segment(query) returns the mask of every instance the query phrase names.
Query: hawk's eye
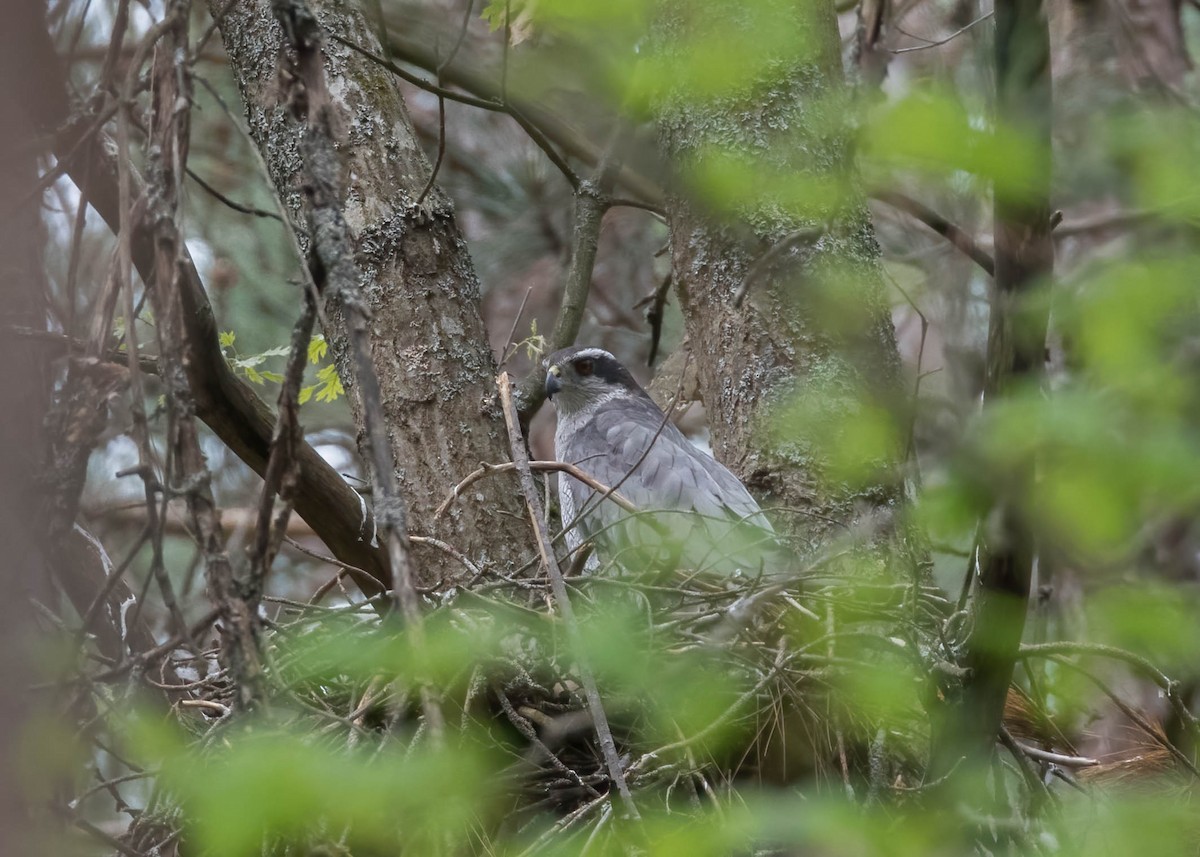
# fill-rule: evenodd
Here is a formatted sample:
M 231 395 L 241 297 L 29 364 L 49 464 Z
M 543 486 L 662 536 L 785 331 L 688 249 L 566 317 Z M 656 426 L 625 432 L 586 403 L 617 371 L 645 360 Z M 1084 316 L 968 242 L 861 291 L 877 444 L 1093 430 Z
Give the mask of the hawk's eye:
M 574 365 L 576 372 L 581 376 L 591 376 L 594 370 L 594 364 L 592 360 L 587 359 L 577 361 Z

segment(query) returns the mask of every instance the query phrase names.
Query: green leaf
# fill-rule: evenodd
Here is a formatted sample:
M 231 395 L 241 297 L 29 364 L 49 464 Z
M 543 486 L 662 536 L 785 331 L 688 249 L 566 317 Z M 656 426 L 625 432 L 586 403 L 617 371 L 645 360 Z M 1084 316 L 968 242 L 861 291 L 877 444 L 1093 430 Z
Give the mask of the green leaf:
M 317 388 L 316 385 L 309 385 L 301 388 L 299 392 L 298 403 L 302 405 L 308 402 Z
M 272 382 L 282 384 L 284 381 L 284 375 L 280 373 L 271 371 L 263 371 L 261 374 L 263 378 Z
M 316 335 L 310 340 L 308 348 L 308 360 L 310 364 L 317 364 L 325 357 L 328 351 L 328 344 L 323 335 Z
M 349 846 L 344 853 L 389 853 L 403 830 L 403 841 L 413 849 L 404 853 L 434 853 L 442 846 L 466 838 L 479 814 L 490 815 L 488 789 L 498 765 L 479 750 L 479 739 L 446 749 L 419 748 L 408 754 L 394 749 L 376 755 L 362 751 L 347 753 L 296 736 L 249 733 L 232 737 L 210 754 L 179 753 L 168 758 L 163 766 L 163 777 L 180 796 L 189 813 L 198 854 L 250 857 L 263 853 L 263 840 L 278 837 L 295 842 L 321 831 L 347 831 Z M 464 851 L 460 843 L 449 846 L 452 851 Z
M 219 341 L 221 348 L 232 347 L 236 339 L 236 334 L 233 330 L 221 332 L 219 335 Z
M 253 383 L 260 385 L 264 384 L 264 377 L 256 370 L 251 366 L 245 364 L 242 368 L 247 379 Z
M 328 365 L 320 370 L 317 375 L 318 380 L 323 383 L 316 395 L 317 400 L 321 402 L 333 402 L 345 392 L 342 384 L 336 373 L 334 365 Z
M 494 0 L 494 2 L 488 3 L 482 10 L 480 17 L 488 23 L 490 33 L 494 32 L 504 27 L 505 23 L 506 7 L 504 0 Z

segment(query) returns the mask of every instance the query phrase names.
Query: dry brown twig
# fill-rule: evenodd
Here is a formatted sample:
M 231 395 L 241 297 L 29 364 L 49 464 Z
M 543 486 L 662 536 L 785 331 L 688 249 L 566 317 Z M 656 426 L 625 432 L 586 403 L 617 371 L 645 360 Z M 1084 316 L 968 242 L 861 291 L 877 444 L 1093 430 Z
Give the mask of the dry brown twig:
M 541 472 L 558 472 L 567 474 L 597 491 L 604 494 L 621 508 L 631 514 L 638 514 L 638 508 L 622 495 L 589 475 L 573 464 L 557 461 L 536 460 L 527 462 L 530 470 Z M 443 503 L 435 510 L 434 519 L 440 518 L 470 485 L 490 475 L 518 471 L 517 465 L 511 462 L 497 464 L 481 463 L 481 467 L 467 475 L 456 485 Z
M 626 813 L 631 819 L 641 819 L 626 779 L 623 764 L 617 751 L 597 684 L 582 647 L 582 636 L 572 608 L 566 584 L 553 549 L 530 466 L 516 408 L 514 404 L 512 386 L 508 373 L 501 373 L 496 380 L 508 433 L 513 462 L 519 475 L 523 495 L 536 538 L 541 561 L 548 573 L 552 592 L 578 659 L 581 682 L 610 777 L 617 789 Z
M 1073 670 L 1084 676 L 1094 685 L 1136 726 L 1148 737 L 1175 758 L 1178 763 L 1195 777 L 1200 780 L 1200 771 L 1186 753 L 1170 740 L 1141 714 L 1124 701 L 1109 685 L 1093 673 L 1063 655 L 1050 654 L 1049 659 Z
M 286 535 L 288 521 L 292 512 L 292 503 L 299 481 L 298 448 L 303 442 L 303 433 L 299 419 L 299 395 L 307 359 L 308 348 L 317 314 L 317 301 L 314 290 L 305 288 L 303 294 L 302 308 L 293 330 L 288 357 L 278 402 L 278 415 L 273 433 L 256 522 L 255 539 L 250 555 L 251 574 L 250 581 L 252 597 L 261 596 L 266 575 Z M 272 528 L 272 517 L 277 493 L 280 507 Z

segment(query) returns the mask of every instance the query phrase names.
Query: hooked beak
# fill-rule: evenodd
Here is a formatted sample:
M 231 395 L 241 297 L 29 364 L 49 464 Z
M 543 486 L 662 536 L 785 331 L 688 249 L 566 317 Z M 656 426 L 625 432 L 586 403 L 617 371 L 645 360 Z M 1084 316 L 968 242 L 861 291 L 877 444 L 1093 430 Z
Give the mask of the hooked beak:
M 553 399 L 553 396 L 561 390 L 561 384 L 559 378 L 561 371 L 557 365 L 553 365 L 549 367 L 545 382 L 545 390 L 548 398 Z

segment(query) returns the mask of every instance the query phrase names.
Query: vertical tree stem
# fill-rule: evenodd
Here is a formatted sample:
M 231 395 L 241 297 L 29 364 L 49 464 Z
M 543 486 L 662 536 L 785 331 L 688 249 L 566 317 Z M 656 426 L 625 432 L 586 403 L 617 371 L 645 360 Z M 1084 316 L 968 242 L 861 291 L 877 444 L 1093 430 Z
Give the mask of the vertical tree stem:
M 624 773 L 624 768 L 616 748 L 596 681 L 588 663 L 564 578 L 553 549 L 537 490 L 533 477 L 508 374 L 503 372 L 496 378 L 509 435 L 512 458 L 517 470 L 528 513 L 536 536 L 540 557 L 547 570 L 555 601 L 560 611 L 579 665 L 580 677 L 609 775 L 617 789 L 628 816 L 634 819 L 640 818 Z
M 1043 305 L 1030 300 L 1030 291 L 1053 274 L 1053 246 L 1050 234 L 1051 130 L 1052 112 L 1049 28 L 1041 0 L 998 0 L 995 7 L 996 120 L 1023 134 L 1039 153 L 1038 171 L 1031 190 L 1019 196 L 1000 186 L 995 191 L 995 275 L 992 288 L 985 401 L 1005 395 L 1018 387 L 1037 383 L 1043 373 L 1047 316 Z M 958 706 L 950 711 L 934 760 L 934 775 L 945 772 L 961 758 L 987 759 L 994 748 L 1023 631 L 1036 549 L 1031 524 L 1017 497 L 1001 496 L 979 529 L 974 624 L 967 646 L 965 665 L 969 670 Z M 1035 478 L 1033 462 L 1026 463 L 1015 484 L 1029 487 Z M 963 764 L 963 773 L 978 767 Z

